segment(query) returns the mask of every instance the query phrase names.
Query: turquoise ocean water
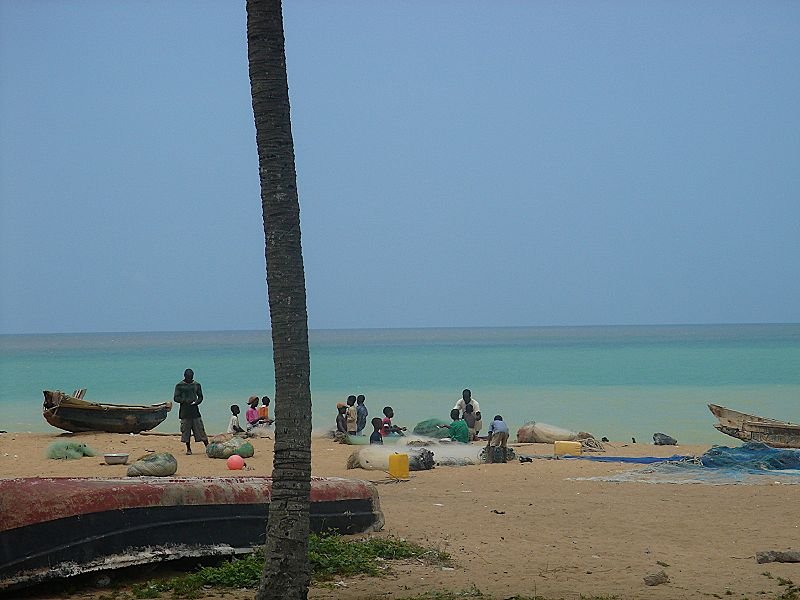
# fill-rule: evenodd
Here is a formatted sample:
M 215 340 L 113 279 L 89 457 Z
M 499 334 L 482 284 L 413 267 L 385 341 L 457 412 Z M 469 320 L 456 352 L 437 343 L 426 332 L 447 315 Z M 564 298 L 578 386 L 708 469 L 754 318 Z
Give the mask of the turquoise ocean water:
M 744 411 L 796 422 L 800 421 L 800 324 L 776 325 L 655 326 L 434 329 L 333 330 L 311 331 L 313 418 L 316 429 L 333 425 L 336 404 L 350 394 L 365 393 L 371 416 L 378 415 L 384 405 L 394 406 L 397 424 L 412 426 L 421 419 L 437 416 L 445 419 L 464 387 L 471 388 L 486 417 L 500 412 L 514 428 L 531 419 L 618 440 L 651 441 L 654 431 L 669 433 L 681 442 L 731 444 L 733 440 L 715 431 L 706 403 L 717 403 Z M 204 389 L 203 417 L 210 432 L 224 429 L 232 402 L 244 407 L 248 395 L 274 395 L 271 346 L 268 332 L 223 332 L 23 335 L 0 335 L 0 429 L 12 431 L 56 431 L 41 418 L 42 389 L 88 388 L 87 399 L 115 403 L 150 403 L 172 399 L 173 386 L 191 366 Z M 178 431 L 177 411 L 173 411 L 158 430 Z

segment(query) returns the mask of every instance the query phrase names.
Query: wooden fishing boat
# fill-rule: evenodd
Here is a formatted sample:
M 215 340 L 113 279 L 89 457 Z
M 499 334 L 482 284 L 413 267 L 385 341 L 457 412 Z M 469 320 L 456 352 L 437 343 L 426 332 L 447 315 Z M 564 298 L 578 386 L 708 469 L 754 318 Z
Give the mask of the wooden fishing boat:
M 81 574 L 193 557 L 228 556 L 251 552 L 264 543 L 272 486 L 271 478 L 258 477 L 226 478 L 132 478 L 128 479 L 42 478 L 0 479 L 0 591 Z M 348 534 L 379 530 L 384 523 L 376 485 L 364 481 L 333 478 L 313 478 L 311 486 L 311 527 L 314 532 L 332 531 Z
M 795 424 L 788 422 L 752 415 L 733 410 L 719 405 L 711 404 L 707 406 L 720 422 L 713 427 L 725 434 L 746 442 L 753 441 L 761 442 L 773 447 L 782 448 L 800 448 L 800 424 Z
M 75 390 L 74 395 L 69 395 L 59 390 L 55 391 L 44 390 L 43 416 L 48 423 L 58 428 L 71 432 L 100 431 L 116 433 L 137 433 L 152 429 L 165 420 L 172 406 L 171 401 L 150 405 L 122 405 L 90 402 L 83 399 L 84 390 Z

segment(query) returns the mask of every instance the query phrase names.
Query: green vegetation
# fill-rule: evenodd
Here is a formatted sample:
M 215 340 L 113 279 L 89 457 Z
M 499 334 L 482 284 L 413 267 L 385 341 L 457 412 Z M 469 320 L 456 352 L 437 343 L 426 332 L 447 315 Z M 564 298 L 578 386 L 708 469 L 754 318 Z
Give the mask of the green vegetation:
M 777 581 L 780 586 L 785 586 L 786 588 L 777 599 L 781 600 L 800 600 L 800 587 L 796 586 L 792 580 L 782 578 L 778 576 Z
M 313 579 L 318 582 L 337 576 L 346 576 L 360 574 L 374 576 L 381 574 L 380 560 L 397 560 L 415 558 L 441 564 L 449 561 L 449 555 L 443 552 L 429 549 L 395 538 L 373 538 L 360 542 L 347 541 L 338 536 L 311 536 L 309 552 Z
M 309 539 L 309 555 L 314 582 L 325 581 L 337 576 L 367 575 L 378 576 L 387 569 L 381 567 L 381 561 L 408 559 L 413 558 L 436 564 L 446 564 L 449 560 L 447 553 L 430 549 L 396 538 L 371 538 L 363 540 L 347 540 L 338 535 L 312 535 Z M 149 582 L 132 586 L 131 593 L 136 600 L 158 598 L 170 591 L 173 598 L 199 598 L 205 588 L 254 588 L 259 584 L 264 564 L 263 550 L 244 557 L 227 562 L 215 567 L 205 567 L 195 573 L 159 582 Z

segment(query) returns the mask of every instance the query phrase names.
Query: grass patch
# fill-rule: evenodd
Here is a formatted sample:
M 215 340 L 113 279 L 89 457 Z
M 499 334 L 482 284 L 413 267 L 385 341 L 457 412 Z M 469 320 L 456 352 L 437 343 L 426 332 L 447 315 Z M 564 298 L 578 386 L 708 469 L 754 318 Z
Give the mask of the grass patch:
M 436 564 L 447 564 L 450 557 L 446 552 L 426 548 L 397 538 L 370 538 L 362 540 L 347 540 L 338 535 L 320 535 L 312 534 L 309 539 L 309 555 L 313 582 L 325 581 L 334 577 L 359 575 L 378 576 L 387 570 L 381 563 L 388 560 L 417 559 Z M 213 567 L 205 567 L 194 573 L 160 582 L 150 582 L 132 585 L 131 594 L 137 600 L 160 598 L 163 593 L 171 592 L 173 598 L 190 599 L 199 598 L 205 588 L 255 588 L 259 584 L 264 564 L 264 550 Z
M 363 575 L 376 576 L 382 573 L 380 562 L 387 560 L 418 559 L 433 563 L 446 563 L 450 560 L 447 553 L 430 549 L 396 538 L 373 538 L 362 541 L 349 541 L 335 535 L 319 536 L 310 537 L 309 552 L 313 580 L 323 581 L 336 576 Z

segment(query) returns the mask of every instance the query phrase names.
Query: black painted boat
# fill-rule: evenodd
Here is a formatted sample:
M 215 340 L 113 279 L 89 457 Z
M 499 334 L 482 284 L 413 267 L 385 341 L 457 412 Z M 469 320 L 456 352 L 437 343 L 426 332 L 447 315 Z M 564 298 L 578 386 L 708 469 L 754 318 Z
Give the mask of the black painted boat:
M 59 390 L 55 391 L 44 390 L 43 416 L 47 422 L 56 427 L 71 432 L 96 431 L 118 433 L 137 433 L 152 429 L 165 420 L 172 406 L 172 401 L 149 405 L 124 405 L 90 402 L 76 396 L 81 395 L 85 390 L 76 391 L 75 395 L 69 395 Z
M 0 479 L 0 592 L 53 579 L 190 557 L 227 556 L 251 552 L 264 543 L 272 485 L 271 478 L 254 477 L 232 478 L 147 478 L 125 479 L 53 478 Z M 313 478 L 311 489 L 311 527 L 314 532 L 331 531 L 348 534 L 379 530 L 384 523 L 376 486 L 366 481 L 332 478 Z

